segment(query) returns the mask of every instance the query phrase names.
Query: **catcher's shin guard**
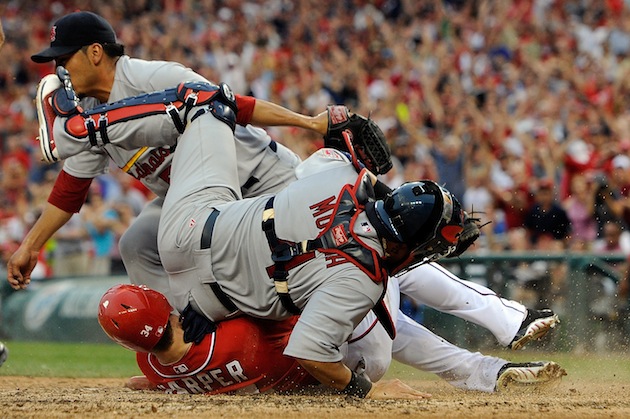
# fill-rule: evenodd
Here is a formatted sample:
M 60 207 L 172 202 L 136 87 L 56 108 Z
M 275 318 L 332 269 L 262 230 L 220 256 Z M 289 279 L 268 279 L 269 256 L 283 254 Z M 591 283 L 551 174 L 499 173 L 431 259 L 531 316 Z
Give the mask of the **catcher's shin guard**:
M 203 82 L 187 82 L 181 84 L 177 87 L 121 100 L 117 102 L 101 105 L 69 118 L 64 126 L 68 133 L 76 138 L 88 138 L 92 146 L 101 147 L 109 143 L 107 132 L 107 127 L 119 123 L 154 115 L 167 113 L 179 133 L 183 133 L 187 124 L 190 111 L 194 108 L 200 108 L 189 120 L 193 120 L 202 114 L 211 111 L 216 117 L 230 126 L 234 130 L 236 119 L 236 105 L 233 94 L 230 99 L 223 91 L 231 92 L 229 88 Z
M 213 114 L 214 117 L 228 125 L 234 133 L 236 125 L 237 104 L 234 95 L 228 85 L 224 83 L 220 83 L 218 90 L 214 91 L 212 96 L 204 103 L 209 103 L 210 107 L 202 107 L 191 117 L 191 122 L 203 114 L 209 111 Z M 198 92 L 194 92 L 190 95 L 196 98 Z M 187 109 L 186 114 L 187 116 L 188 111 Z
M 43 78 L 38 85 L 36 96 L 36 107 L 39 126 L 39 134 L 38 139 L 42 155 L 42 160 L 48 163 L 53 163 L 59 160 L 59 156 L 53 134 L 53 125 L 56 115 L 52 103 L 52 99 L 54 92 L 63 86 L 56 74 L 49 74 Z

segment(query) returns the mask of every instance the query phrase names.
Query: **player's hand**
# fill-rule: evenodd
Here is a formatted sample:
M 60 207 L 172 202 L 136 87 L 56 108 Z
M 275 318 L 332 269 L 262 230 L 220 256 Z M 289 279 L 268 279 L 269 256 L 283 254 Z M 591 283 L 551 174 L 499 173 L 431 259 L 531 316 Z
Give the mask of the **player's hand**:
M 398 379 L 394 379 L 392 380 L 384 380 L 373 383 L 373 386 L 366 398 L 369 399 L 379 400 L 394 399 L 400 399 L 417 400 L 430 398 L 431 394 L 419 392 L 404 383 Z
M 31 280 L 31 274 L 37 263 L 39 252 L 20 247 L 10 258 L 7 264 L 7 279 L 12 288 L 17 290 L 26 288 L 29 284 Z
M 180 315 L 180 320 L 184 333 L 184 342 L 187 343 L 193 342 L 197 344 L 201 343 L 206 335 L 215 331 L 216 329 L 216 324 L 208 319 L 203 315 L 196 312 L 189 303 Z
M 157 389 L 156 385 L 150 382 L 146 376 L 133 376 L 125 383 L 125 387 L 134 390 L 153 390 Z

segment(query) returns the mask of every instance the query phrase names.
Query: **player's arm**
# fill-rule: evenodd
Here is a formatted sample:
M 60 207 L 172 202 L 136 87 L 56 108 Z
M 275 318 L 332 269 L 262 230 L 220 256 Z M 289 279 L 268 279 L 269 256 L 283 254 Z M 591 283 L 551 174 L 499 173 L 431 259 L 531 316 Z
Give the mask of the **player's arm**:
M 133 376 L 125 383 L 125 387 L 134 390 L 157 390 L 157 385 L 153 383 L 145 376 Z
M 252 97 L 236 95 L 236 100 L 239 111 L 238 119 L 238 123 L 242 125 L 250 124 L 258 126 L 293 126 L 311 130 L 319 133 L 323 135 L 327 134 L 328 124 L 328 119 L 327 110 L 314 117 L 301 114 L 292 111 L 279 105 L 260 99 L 256 99 Z
M 373 120 L 351 112 L 344 106 L 328 106 L 327 110 L 314 117 L 302 115 L 275 104 L 250 97 L 237 95 L 236 99 L 238 111 L 237 118 L 237 123 L 241 125 L 251 124 L 262 126 L 272 126 L 276 125 L 293 126 L 312 130 L 324 136 L 324 147 L 337 149 L 351 154 L 371 171 L 376 174 L 384 174 L 392 168 L 391 151 L 383 133 Z
M 18 249 L 10 258 L 7 264 L 7 280 L 14 289 L 25 289 L 30 282 L 32 272 L 37 262 L 39 251 L 58 229 L 68 222 L 74 212 L 78 212 L 86 198 L 92 179 L 77 178 L 68 174 L 62 170 L 59 174 L 47 203 L 40 217 L 28 233 Z
M 386 380 L 373 383 L 368 379 L 350 371 L 342 362 L 329 363 L 310 360 L 300 359 L 298 361 L 306 371 L 323 384 L 327 385 L 343 392 L 348 395 L 360 398 L 375 399 L 409 399 L 413 400 L 429 398 L 430 394 L 420 392 L 410 387 L 399 380 Z

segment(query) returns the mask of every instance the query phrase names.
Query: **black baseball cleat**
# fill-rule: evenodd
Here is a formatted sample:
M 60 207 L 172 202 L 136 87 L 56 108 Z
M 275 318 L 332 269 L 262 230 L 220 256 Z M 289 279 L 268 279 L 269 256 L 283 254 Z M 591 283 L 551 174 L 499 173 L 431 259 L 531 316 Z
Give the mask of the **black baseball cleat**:
M 498 371 L 497 378 L 496 391 L 504 390 L 510 387 L 514 387 L 533 386 L 558 382 L 563 376 L 567 375 L 566 371 L 555 362 L 543 361 L 538 362 L 516 363 L 507 363 Z
M 528 309 L 527 315 L 515 337 L 509 345 L 512 350 L 517 350 L 523 348 L 526 344 L 532 340 L 538 340 L 548 333 L 550 329 L 555 327 L 560 322 L 558 317 L 551 309 L 535 310 Z

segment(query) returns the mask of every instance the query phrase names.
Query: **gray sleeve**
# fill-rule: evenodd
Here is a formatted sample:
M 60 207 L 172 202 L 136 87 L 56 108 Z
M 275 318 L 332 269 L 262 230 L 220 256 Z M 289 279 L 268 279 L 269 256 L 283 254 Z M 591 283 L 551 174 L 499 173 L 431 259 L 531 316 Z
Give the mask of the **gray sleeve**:
M 348 338 L 356 326 L 375 304 L 382 291 L 382 284 L 376 284 L 356 269 L 352 269 L 358 272 L 352 277 L 346 276 L 317 289 L 310 298 L 291 335 L 284 354 L 295 358 L 312 360 L 320 362 L 334 362 L 341 361 L 343 356 L 339 349 Z
M 86 151 L 70 157 L 64 161 L 63 170 L 67 173 L 78 178 L 93 178 L 99 175 L 106 173 L 108 169 L 109 159 L 106 154 L 99 152 Z
M 185 81 L 202 81 L 207 82 L 209 81 L 191 69 L 179 64 L 174 64 L 170 63 L 171 65 L 158 66 L 154 74 L 150 79 L 154 90 L 161 90 L 174 87 Z
M 144 92 L 157 91 L 177 87 L 180 83 L 188 81 L 200 81 L 209 82 L 205 78 L 191 69 L 175 62 L 159 61 L 144 62 L 145 74 L 127 74 L 136 89 L 142 85 Z

